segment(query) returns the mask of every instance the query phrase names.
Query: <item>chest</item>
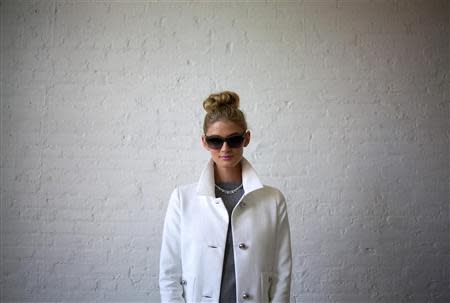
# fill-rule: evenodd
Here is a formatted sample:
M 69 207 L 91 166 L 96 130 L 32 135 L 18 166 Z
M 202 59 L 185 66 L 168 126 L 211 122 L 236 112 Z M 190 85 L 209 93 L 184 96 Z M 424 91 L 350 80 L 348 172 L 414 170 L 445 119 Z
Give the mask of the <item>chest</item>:
M 237 201 L 236 205 L 229 215 L 223 200 L 219 198 L 200 196 L 189 200 L 191 201 L 183 201 L 181 230 L 183 238 L 194 243 L 206 243 L 213 246 L 222 247 L 225 243 L 229 222 L 232 229 L 233 237 L 236 241 L 243 239 L 256 243 L 265 243 L 274 239 L 277 218 L 276 215 L 276 204 L 269 200 L 260 199 L 250 195 L 244 195 Z

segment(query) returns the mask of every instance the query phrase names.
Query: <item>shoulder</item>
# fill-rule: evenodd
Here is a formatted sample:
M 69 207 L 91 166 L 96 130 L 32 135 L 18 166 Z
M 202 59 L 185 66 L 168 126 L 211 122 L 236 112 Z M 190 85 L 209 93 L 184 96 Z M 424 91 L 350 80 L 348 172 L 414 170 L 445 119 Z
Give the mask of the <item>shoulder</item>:
M 261 203 L 265 205 L 272 205 L 278 208 L 282 207 L 281 208 L 285 207 L 286 201 L 285 203 L 285 198 L 283 194 L 278 188 L 271 186 L 267 185 L 263 185 L 263 187 L 257 190 L 252 193 L 252 197 Z
M 261 190 L 260 188 L 261 193 L 275 199 L 280 202 L 284 202 L 285 200 L 285 198 L 282 192 L 277 188 L 272 186 L 266 185 L 265 184 Z
M 277 188 L 270 186 L 264 185 L 263 190 L 264 190 L 264 194 L 267 198 L 268 195 L 270 202 L 271 200 L 280 218 L 287 216 L 287 205 L 285 197 L 281 191 Z
M 190 183 L 192 184 L 188 184 L 180 185 L 176 186 L 172 193 L 172 197 L 174 195 L 176 195 L 178 199 L 181 199 L 182 197 L 191 196 L 196 194 L 197 187 L 197 183 Z

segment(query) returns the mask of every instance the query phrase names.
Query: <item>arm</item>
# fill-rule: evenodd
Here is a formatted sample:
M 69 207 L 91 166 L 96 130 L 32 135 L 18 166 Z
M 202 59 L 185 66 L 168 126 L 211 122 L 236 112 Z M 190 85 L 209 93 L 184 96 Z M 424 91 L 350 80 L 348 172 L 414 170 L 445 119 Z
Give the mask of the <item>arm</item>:
M 162 303 L 167 302 L 186 302 L 182 296 L 183 290 L 180 283 L 181 279 L 181 233 L 180 229 L 181 219 L 181 211 L 180 202 L 178 194 L 178 189 L 175 189 L 171 195 L 165 218 L 164 225 L 160 258 L 160 266 L 159 281 L 161 301 Z
M 290 302 L 291 273 L 292 269 L 292 262 L 290 232 L 287 210 L 284 196 L 281 193 L 281 198 L 278 207 L 278 218 L 276 234 L 275 261 L 273 270 L 275 275 L 273 278 L 270 292 L 271 302 L 281 303 Z

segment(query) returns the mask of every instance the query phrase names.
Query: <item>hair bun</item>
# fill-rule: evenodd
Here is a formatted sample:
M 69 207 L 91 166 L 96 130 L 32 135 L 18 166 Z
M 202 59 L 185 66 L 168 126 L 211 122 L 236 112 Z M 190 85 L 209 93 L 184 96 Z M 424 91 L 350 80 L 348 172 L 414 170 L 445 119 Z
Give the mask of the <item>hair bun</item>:
M 203 102 L 203 106 L 207 113 L 212 112 L 220 108 L 225 107 L 229 107 L 237 109 L 239 108 L 239 97 L 236 93 L 229 91 L 223 91 L 223 92 L 212 94 Z

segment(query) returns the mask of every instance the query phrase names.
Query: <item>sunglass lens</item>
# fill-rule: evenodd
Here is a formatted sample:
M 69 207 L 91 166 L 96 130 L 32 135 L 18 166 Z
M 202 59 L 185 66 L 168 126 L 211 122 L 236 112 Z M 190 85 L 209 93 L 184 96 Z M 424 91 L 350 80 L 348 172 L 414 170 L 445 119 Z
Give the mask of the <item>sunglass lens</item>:
M 211 137 L 213 138 L 207 138 L 206 141 L 209 147 L 215 149 L 220 149 L 222 146 L 224 141 L 223 140 L 223 139 L 215 137 Z
M 227 142 L 230 147 L 232 148 L 236 148 L 241 147 L 242 143 L 243 143 L 244 137 L 241 135 L 236 135 L 238 136 L 233 136 L 228 138 Z

